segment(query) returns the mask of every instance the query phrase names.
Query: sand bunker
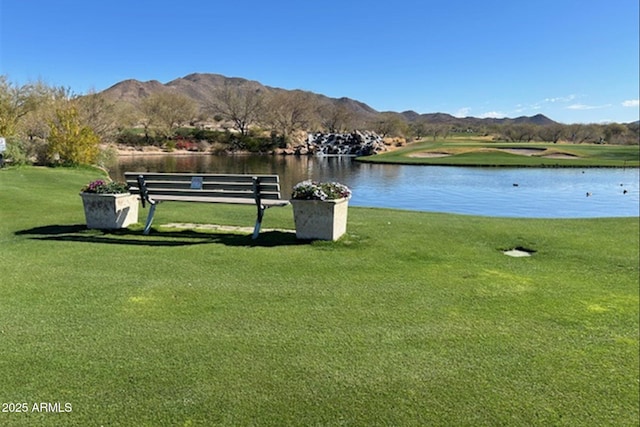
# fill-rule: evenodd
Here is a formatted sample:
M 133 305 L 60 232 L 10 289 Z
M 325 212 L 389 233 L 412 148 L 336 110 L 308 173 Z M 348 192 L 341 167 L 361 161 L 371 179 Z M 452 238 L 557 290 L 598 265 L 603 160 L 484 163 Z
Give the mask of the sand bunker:
M 500 148 L 497 150 L 517 155 L 532 156 L 536 154 L 539 154 L 545 151 L 545 149 L 525 148 Z
M 435 158 L 446 157 L 451 156 L 451 154 L 442 152 L 421 152 L 417 153 L 414 153 L 410 155 L 410 157 L 423 158 Z
M 553 153 L 553 152 L 546 154 L 547 149 L 527 148 L 500 148 L 499 151 L 507 152 L 513 154 L 527 156 L 535 156 L 537 155 L 542 158 L 557 159 L 576 159 L 580 157 L 571 154 L 563 153 Z
M 551 154 L 540 156 L 545 158 L 560 159 L 575 159 L 579 158 L 578 156 L 570 154 L 562 153 L 555 153 Z

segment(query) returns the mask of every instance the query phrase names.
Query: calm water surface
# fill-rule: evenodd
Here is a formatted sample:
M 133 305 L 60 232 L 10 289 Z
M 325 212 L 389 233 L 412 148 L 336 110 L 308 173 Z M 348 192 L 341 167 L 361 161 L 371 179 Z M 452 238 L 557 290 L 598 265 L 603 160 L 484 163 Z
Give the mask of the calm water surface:
M 572 218 L 640 216 L 639 168 L 493 168 L 364 164 L 347 157 L 246 156 L 219 156 L 197 155 L 179 156 L 163 155 L 144 156 L 122 156 L 111 174 L 114 178 L 122 179 L 124 171 L 239 173 L 261 173 L 280 175 L 283 197 L 288 197 L 293 185 L 305 179 L 342 182 L 353 190 L 351 205 L 492 216 L 552 218 Z

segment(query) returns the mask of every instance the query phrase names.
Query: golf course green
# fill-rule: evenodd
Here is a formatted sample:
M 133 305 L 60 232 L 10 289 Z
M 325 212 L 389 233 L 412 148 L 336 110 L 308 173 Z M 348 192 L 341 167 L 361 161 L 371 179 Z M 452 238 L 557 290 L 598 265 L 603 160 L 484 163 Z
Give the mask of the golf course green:
M 240 426 L 244 425 L 357 426 L 634 426 L 639 420 L 639 218 L 553 219 L 515 219 L 350 207 L 347 234 L 337 242 L 297 242 L 291 207 L 268 210 L 260 237 L 252 241 L 250 232 L 173 226 L 184 223 L 252 227 L 256 209 L 249 206 L 168 203 L 158 210 L 151 233 L 143 236 L 141 224 L 111 232 L 85 229 L 80 187 L 104 174 L 92 168 L 13 167 L 0 170 L 0 426 Z M 516 248 L 532 256 L 511 258 L 503 253 Z

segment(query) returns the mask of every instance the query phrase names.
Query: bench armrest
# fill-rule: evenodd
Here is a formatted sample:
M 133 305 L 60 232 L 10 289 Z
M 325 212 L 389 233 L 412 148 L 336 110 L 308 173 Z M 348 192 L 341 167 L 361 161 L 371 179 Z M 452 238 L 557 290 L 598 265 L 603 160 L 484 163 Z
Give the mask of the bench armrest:
M 147 203 L 151 204 L 149 205 L 154 205 L 155 203 L 154 201 L 150 200 L 148 191 L 145 180 L 143 175 L 138 175 L 137 179 L 142 207 L 145 208 Z

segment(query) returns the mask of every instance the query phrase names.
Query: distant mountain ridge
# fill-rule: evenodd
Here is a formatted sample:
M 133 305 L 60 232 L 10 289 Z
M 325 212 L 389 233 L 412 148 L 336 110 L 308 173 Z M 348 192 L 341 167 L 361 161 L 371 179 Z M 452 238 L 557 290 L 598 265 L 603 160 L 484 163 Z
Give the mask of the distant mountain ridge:
M 546 125 L 556 124 L 557 122 L 554 121 L 542 114 L 538 114 L 533 116 L 522 116 L 514 118 L 483 118 L 467 117 L 461 118 L 445 113 L 433 113 L 419 114 L 413 111 L 407 111 L 402 113 L 401 113 L 408 121 L 412 121 L 422 119 L 429 123 L 433 123 L 454 124 L 462 122 L 480 124 L 523 124 Z
M 152 80 L 145 82 L 133 79 L 124 80 L 113 85 L 101 93 L 117 102 L 125 102 L 135 105 L 139 104 L 141 100 L 155 93 L 164 92 L 175 92 L 188 97 L 195 101 L 201 108 L 205 108 L 214 100 L 216 91 L 226 85 L 245 85 L 267 93 L 286 92 L 292 93 L 301 90 L 290 90 L 265 86 L 259 82 L 237 77 L 227 77 L 219 74 L 205 73 L 193 73 L 164 84 L 156 80 Z M 301 91 L 311 95 L 319 106 L 331 104 L 345 107 L 360 120 L 364 122 L 375 120 L 377 116 L 384 113 L 397 114 L 409 122 L 420 120 L 430 124 L 448 124 L 460 126 L 478 126 L 496 124 L 522 124 L 549 125 L 557 123 L 541 114 L 530 117 L 524 116 L 513 118 L 494 118 L 456 117 L 446 113 L 432 113 L 420 114 L 414 111 L 394 112 L 383 112 L 377 111 L 365 103 L 345 97 L 339 98 L 333 98 L 307 91 Z

